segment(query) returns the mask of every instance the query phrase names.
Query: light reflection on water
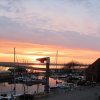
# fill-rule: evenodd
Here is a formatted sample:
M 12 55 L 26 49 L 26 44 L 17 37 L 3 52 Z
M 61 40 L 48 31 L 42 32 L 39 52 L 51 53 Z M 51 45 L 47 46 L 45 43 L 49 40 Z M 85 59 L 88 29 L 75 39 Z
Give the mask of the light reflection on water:
M 25 86 L 26 91 L 29 91 L 27 92 L 32 94 L 36 91 L 37 92 L 43 92 L 44 90 L 44 85 L 40 84 L 36 84 L 36 85 L 29 86 Z M 13 84 L 8 84 L 7 82 L 5 83 L 0 83 L 0 93 L 4 93 L 7 92 L 5 93 L 12 91 L 14 86 Z M 22 84 L 16 84 L 16 92 L 19 93 L 24 93 L 24 85 Z M 50 78 L 49 81 L 49 85 L 51 86 L 55 86 L 56 84 L 56 79 Z M 8 67 L 4 67 L 0 66 L 0 70 L 2 71 L 3 70 L 7 70 L 10 68 Z M 45 68 L 45 65 L 35 65 L 32 67 L 36 67 L 36 66 L 41 68 Z M 50 66 L 50 68 L 63 68 L 63 66 Z M 64 81 L 58 80 L 61 82 L 62 82 Z
M 21 84 L 16 84 L 16 93 L 24 93 L 24 85 L 25 87 L 26 93 L 28 90 L 28 93 L 35 94 L 33 93 L 37 92 L 40 93 L 38 92 L 43 92 L 44 90 L 44 85 L 40 84 L 32 85 L 33 86 L 28 86 Z M 6 82 L 4 83 L 0 83 L 0 93 L 11 93 L 12 89 L 13 91 L 14 85 L 15 84 L 9 84 Z M 49 79 L 49 85 L 51 86 L 55 86 L 56 84 L 56 79 L 50 78 Z M 60 79 L 60 81 L 61 81 L 61 80 Z
M 36 85 L 29 86 L 25 86 L 26 90 L 28 90 L 29 93 L 34 93 L 35 91 L 42 92 L 44 91 L 44 85 L 40 84 L 36 84 Z M 4 83 L 0 83 L 0 93 L 3 92 L 8 92 L 13 90 L 14 85 L 13 84 L 9 84 L 6 82 Z M 19 93 L 24 91 L 24 88 L 23 84 L 16 84 L 16 92 L 18 92 Z M 56 84 L 56 80 L 51 78 L 50 77 L 49 82 L 50 86 L 55 86 Z M 0 71 L 5 71 L 9 69 L 11 67 L 6 67 L 0 66 Z M 35 65 L 32 67 L 36 67 L 45 68 L 45 65 Z M 50 68 L 57 68 L 55 67 L 60 68 L 64 66 L 62 66 L 50 66 Z M 37 72 L 39 72 L 38 69 Z M 36 71 L 36 70 L 35 69 L 35 71 Z M 40 72 L 41 72 L 41 71 L 40 70 Z
M 38 88 L 38 92 L 40 92 L 44 91 L 44 86 L 40 84 L 36 85 L 30 86 L 25 86 L 26 93 L 27 91 L 29 91 L 27 92 L 33 94 L 36 90 L 37 92 L 37 88 Z M 8 84 L 7 82 L 5 83 L 0 83 L 0 93 L 8 93 L 12 91 L 14 86 L 13 84 Z M 24 93 L 24 85 L 22 84 L 16 84 L 16 93 Z

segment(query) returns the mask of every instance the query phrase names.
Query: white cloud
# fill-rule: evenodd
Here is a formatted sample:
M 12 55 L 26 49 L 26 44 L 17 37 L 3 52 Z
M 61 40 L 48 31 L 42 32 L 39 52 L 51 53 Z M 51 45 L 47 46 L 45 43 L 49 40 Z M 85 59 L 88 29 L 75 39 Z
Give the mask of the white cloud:
M 100 36 L 99 28 L 100 24 L 100 20 L 97 18 L 100 16 L 98 6 L 99 8 L 98 2 L 100 1 L 96 0 L 98 1 L 96 3 L 91 0 L 85 0 L 77 3 L 76 0 L 58 0 L 58 3 L 57 0 L 47 0 L 49 1 L 42 0 L 44 1 L 38 0 L 28 0 L 30 1 L 24 0 L 1 0 L 0 3 L 0 26 L 3 28 L 0 28 L 0 31 L 3 33 L 0 33 L 1 38 L 6 38 L 18 40 L 18 39 L 21 41 L 26 41 L 34 43 L 51 44 L 60 45 L 77 48 L 85 48 L 85 45 L 87 48 L 91 48 L 95 47 L 99 49 L 98 45 L 100 37 L 97 36 Z M 94 11 L 98 10 L 98 14 Z M 96 14 L 94 16 L 90 16 L 94 14 Z M 92 6 L 93 4 L 93 8 Z M 94 39 L 94 43 L 93 41 Z M 92 42 L 92 46 L 91 44 Z
M 95 35 L 99 36 L 99 30 L 100 20 L 95 19 L 97 18 L 99 14 L 97 16 L 97 14 L 91 17 L 92 14 L 95 14 L 96 9 L 98 11 L 99 11 L 98 8 L 99 7 L 98 5 L 99 1 L 97 0 L 97 2 L 96 3 L 91 0 L 85 0 L 77 2 L 76 1 L 78 0 L 66 0 L 62 1 L 58 0 L 58 2 L 55 0 L 54 2 L 49 0 L 48 1 L 42 0 L 44 1 L 38 0 L 39 1 L 33 0 L 35 1 L 31 0 L 28 1 L 24 0 L 2 0 L 2 2 L 0 4 L 2 9 L 0 14 L 1 16 L 5 16 L 9 18 L 11 18 L 18 23 L 23 24 L 21 25 L 26 26 L 31 29 L 37 28 L 40 29 L 52 30 L 59 31 L 75 31 L 80 33 L 81 34 L 91 35 Z

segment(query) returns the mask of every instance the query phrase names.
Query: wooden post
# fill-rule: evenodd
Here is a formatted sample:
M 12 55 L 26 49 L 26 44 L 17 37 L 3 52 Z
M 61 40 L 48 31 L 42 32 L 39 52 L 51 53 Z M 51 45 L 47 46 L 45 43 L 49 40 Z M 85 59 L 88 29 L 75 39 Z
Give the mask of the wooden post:
M 44 63 L 45 60 L 46 62 L 46 72 L 45 79 L 46 83 L 45 86 L 45 90 L 43 90 L 47 93 L 49 93 L 49 69 L 50 61 L 50 57 L 44 57 L 46 58 L 42 58 L 36 59 L 42 63 Z
M 49 73 L 50 75 L 49 71 L 50 59 L 51 58 L 47 57 L 46 66 L 46 78 L 45 91 L 47 93 L 49 93 Z

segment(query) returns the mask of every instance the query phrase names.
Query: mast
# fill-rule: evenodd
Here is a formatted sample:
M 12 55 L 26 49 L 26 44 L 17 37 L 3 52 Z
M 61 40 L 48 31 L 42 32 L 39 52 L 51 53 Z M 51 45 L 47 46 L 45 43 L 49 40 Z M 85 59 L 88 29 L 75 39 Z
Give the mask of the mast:
M 57 80 L 58 79 L 57 72 L 58 72 L 57 69 L 58 57 L 58 51 L 57 49 L 56 56 L 56 71 L 55 69 L 56 73 L 56 85 L 58 83 Z
M 58 57 L 58 51 L 57 49 L 56 56 L 56 75 L 57 73 L 57 69 Z
M 14 49 L 14 74 L 13 72 L 14 76 L 14 96 L 16 93 L 16 87 L 15 76 L 15 56 L 16 52 L 15 51 L 15 47 Z

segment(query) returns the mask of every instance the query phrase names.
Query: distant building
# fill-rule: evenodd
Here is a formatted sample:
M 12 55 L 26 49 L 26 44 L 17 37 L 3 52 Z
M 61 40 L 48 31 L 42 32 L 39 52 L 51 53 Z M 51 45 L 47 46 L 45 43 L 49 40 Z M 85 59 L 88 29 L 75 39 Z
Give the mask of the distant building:
M 100 83 L 100 58 L 98 59 L 92 64 L 87 68 L 86 72 L 86 76 L 87 80 L 91 81 L 95 81 Z

